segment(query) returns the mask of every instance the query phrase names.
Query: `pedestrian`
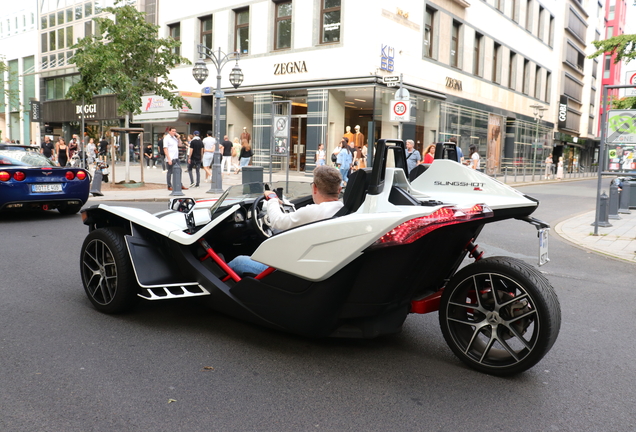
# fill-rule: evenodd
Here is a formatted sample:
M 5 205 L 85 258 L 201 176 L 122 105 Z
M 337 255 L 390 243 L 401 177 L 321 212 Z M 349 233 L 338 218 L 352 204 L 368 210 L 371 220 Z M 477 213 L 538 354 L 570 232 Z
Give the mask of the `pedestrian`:
M 547 180 L 552 177 L 551 176 L 552 172 L 553 158 L 551 152 L 546 159 L 545 162 L 545 171 L 544 175 L 546 181 Z
M 86 161 L 89 166 L 93 164 L 95 162 L 96 158 L 96 151 L 97 149 L 93 138 L 89 138 L 89 141 L 87 145 L 85 150 L 86 152 Z
M 68 145 L 68 160 L 72 159 L 73 155 L 78 151 L 78 146 L 77 135 L 73 135 L 73 136 L 71 140 Z
M 321 144 L 319 144 L 318 149 L 316 152 L 316 156 L 315 161 L 317 166 L 321 166 L 325 165 L 325 153 L 324 146 L 321 142 Z
M 409 138 L 406 142 L 406 154 L 407 170 L 409 174 L 416 166 L 422 162 L 422 157 L 418 150 L 414 148 L 414 141 Z
M 236 175 L 244 167 L 248 165 L 253 154 L 251 147 L 247 139 L 243 139 L 241 146 L 241 150 L 239 156 L 239 169 L 235 171 Z
M 188 157 L 188 173 L 191 181 L 190 188 L 195 187 L 196 188 L 200 187 L 200 170 L 202 161 L 203 153 L 203 143 L 200 137 L 199 131 L 194 131 L 192 139 L 190 143 Z M 192 172 L 193 167 L 195 169 L 196 175 L 196 183 L 194 180 Z
M 556 179 L 561 180 L 563 179 L 564 170 L 564 166 L 563 157 L 561 156 L 560 155 L 559 160 L 557 166 Z
M 468 166 L 473 169 L 479 171 L 481 171 L 480 164 L 480 157 L 479 153 L 478 153 L 475 145 L 470 145 L 469 148 L 469 164 Z
M 434 144 L 430 144 L 426 149 L 423 163 L 425 164 L 429 164 L 433 163 L 435 156 L 435 151 L 436 145 Z
M 340 143 L 340 150 L 337 155 L 336 162 L 340 172 L 342 179 L 342 186 L 346 186 L 348 180 L 348 176 L 353 160 L 352 153 L 349 146 L 347 137 L 343 137 Z
M 163 146 L 163 134 L 158 134 L 158 139 L 157 146 L 158 156 L 161 161 L 162 167 L 162 172 L 167 172 L 167 168 L 165 160 L 165 154 Z
M 40 152 L 48 159 L 52 161 L 54 161 L 55 151 L 55 145 L 53 144 L 48 136 L 45 136 L 44 141 L 41 145 L 41 147 Z
M 108 148 L 108 142 L 105 136 L 102 136 L 102 137 L 99 143 L 99 159 L 105 163 L 107 162 Z
M 68 154 L 68 146 L 63 138 L 60 137 L 56 145 L 56 158 L 58 162 L 59 166 L 64 167 L 67 165 L 69 159 Z
M 153 147 L 152 143 L 147 143 L 144 149 L 143 155 L 144 153 L 144 159 L 146 160 L 147 168 L 148 169 L 152 168 L 151 167 L 151 162 L 154 169 L 153 151 Z
M 232 157 L 232 170 L 235 171 L 239 168 L 239 156 L 241 148 L 241 145 L 238 137 L 233 138 Z
M 226 170 L 229 175 L 231 168 L 232 151 L 233 143 L 229 139 L 227 135 L 225 135 L 223 141 L 221 142 L 222 148 L 222 155 L 221 172 L 225 171 L 223 170 L 224 166 L 226 166 Z
M 168 190 L 172 190 L 174 176 L 174 172 L 181 169 L 179 158 L 179 137 L 176 130 L 173 126 L 163 138 L 164 150 L 168 170 L 167 171 L 167 186 Z M 182 186 L 180 187 L 185 190 L 189 189 Z
M 339 143 L 333 150 L 331 156 L 331 161 L 334 165 L 334 166 L 338 167 L 337 162 L 337 157 L 342 147 L 341 144 L 343 143 Z
M 210 168 L 213 162 L 214 155 L 216 144 L 216 139 L 211 135 L 213 134 L 211 130 L 208 130 L 206 134 L 207 136 L 203 140 L 204 150 L 202 162 L 203 167 L 206 174 L 205 182 L 211 181 L 212 173 L 211 168 Z

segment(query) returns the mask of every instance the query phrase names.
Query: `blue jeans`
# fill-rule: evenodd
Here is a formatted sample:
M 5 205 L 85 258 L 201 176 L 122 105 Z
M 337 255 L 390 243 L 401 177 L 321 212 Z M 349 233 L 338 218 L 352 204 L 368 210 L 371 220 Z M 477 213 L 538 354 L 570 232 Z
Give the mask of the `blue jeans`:
M 317 162 L 317 166 L 320 166 L 325 165 L 325 160 L 323 159 L 318 159 Z
M 240 163 L 240 167 L 244 167 L 248 165 L 250 160 L 250 157 L 241 157 L 239 163 Z
M 228 266 L 233 270 L 240 276 L 246 273 L 249 273 L 258 275 L 259 274 L 268 268 L 268 266 L 259 262 L 252 260 L 249 256 L 245 255 L 239 255 L 229 262 Z

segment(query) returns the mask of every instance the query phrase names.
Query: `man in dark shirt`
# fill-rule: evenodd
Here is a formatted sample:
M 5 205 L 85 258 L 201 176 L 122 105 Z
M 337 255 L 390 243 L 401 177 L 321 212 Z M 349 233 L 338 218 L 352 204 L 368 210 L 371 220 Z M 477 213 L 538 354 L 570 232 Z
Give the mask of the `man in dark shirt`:
M 223 166 L 226 165 L 228 174 L 230 173 L 231 165 L 231 160 L 233 143 L 229 139 L 227 135 L 225 135 L 223 140 L 221 144 L 223 148 L 222 155 L 221 172 L 223 172 Z
M 102 137 L 99 143 L 99 158 L 104 162 L 108 161 L 107 160 L 108 146 L 108 142 L 105 136 L 102 136 Z
M 44 141 L 41 145 L 41 153 L 48 159 L 53 160 L 53 152 L 55 147 L 48 136 L 44 137 Z
M 190 188 L 194 187 L 198 188 L 200 184 L 200 169 L 202 164 L 203 144 L 201 140 L 199 131 L 194 131 L 193 134 L 194 136 L 190 143 L 190 146 L 188 156 L 188 172 L 191 181 Z M 192 171 L 194 167 L 196 171 L 196 184 L 194 181 Z

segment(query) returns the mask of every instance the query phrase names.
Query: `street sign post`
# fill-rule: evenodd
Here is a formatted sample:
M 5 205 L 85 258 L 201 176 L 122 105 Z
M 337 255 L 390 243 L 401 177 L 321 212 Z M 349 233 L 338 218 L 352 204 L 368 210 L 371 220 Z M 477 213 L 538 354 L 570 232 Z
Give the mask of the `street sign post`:
M 409 120 L 410 114 L 410 100 L 392 100 L 390 103 L 390 121 L 395 121 L 404 122 Z

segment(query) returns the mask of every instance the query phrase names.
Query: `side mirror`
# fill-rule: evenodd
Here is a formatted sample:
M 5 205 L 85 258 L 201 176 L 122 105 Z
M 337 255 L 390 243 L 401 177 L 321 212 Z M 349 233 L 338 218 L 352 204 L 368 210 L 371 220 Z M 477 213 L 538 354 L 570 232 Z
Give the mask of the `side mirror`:
M 195 206 L 196 202 L 193 198 L 172 198 L 169 204 L 169 208 L 172 210 L 187 214 L 191 212 Z

